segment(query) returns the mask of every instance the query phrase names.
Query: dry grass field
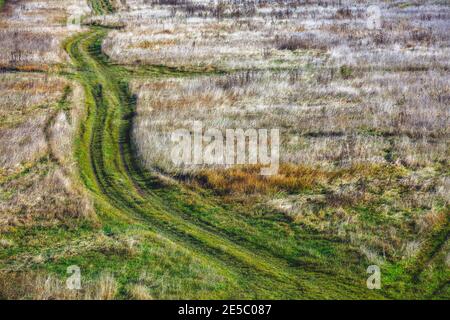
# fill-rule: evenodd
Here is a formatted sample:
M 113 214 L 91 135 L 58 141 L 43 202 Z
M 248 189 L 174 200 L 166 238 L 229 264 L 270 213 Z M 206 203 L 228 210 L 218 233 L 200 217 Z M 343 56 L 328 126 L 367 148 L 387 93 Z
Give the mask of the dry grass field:
M 320 232 L 339 234 L 359 246 L 361 251 L 374 263 L 389 259 L 404 259 L 417 254 L 432 230 L 447 222 L 450 196 L 448 171 L 450 127 L 448 46 L 449 8 L 438 6 L 382 6 L 383 27 L 379 30 L 368 29 L 363 18 L 365 5 L 340 10 L 315 6 L 293 9 L 288 16 L 275 16 L 263 8 L 242 19 L 231 17 L 199 19 L 196 15 L 179 17 L 175 16 L 153 18 L 160 29 L 139 25 L 133 20 L 124 30 L 111 34 L 104 44 L 105 52 L 122 63 L 161 63 L 168 60 L 172 65 L 184 67 L 185 58 L 195 66 L 205 63 L 217 69 L 250 69 L 228 75 L 208 76 L 191 79 L 167 79 L 152 82 L 137 80 L 133 86 L 138 102 L 136 124 L 133 132 L 139 152 L 146 166 L 155 167 L 182 179 L 211 189 L 231 202 L 241 201 L 269 207 L 282 212 L 294 222 Z M 201 166 L 175 167 L 170 157 L 171 134 L 175 129 L 189 127 L 188 120 L 202 121 L 207 128 L 218 128 L 224 132 L 228 128 L 280 128 L 282 139 L 280 157 L 282 164 L 279 175 L 267 178 L 259 175 L 258 167 L 218 168 Z M 205 36 L 202 28 L 217 34 L 217 38 Z M 246 60 L 246 50 L 254 50 L 254 54 L 249 53 L 250 61 Z M 114 51 L 113 43 L 118 47 L 131 49 Z M 273 65 L 274 58 L 283 60 L 277 66 Z M 146 37 L 160 39 L 152 44 Z M 189 48 L 189 42 L 196 42 L 195 47 Z M 153 60 L 140 59 L 139 54 Z M 153 54 L 147 55 L 145 50 L 151 50 Z
M 0 69 L 18 69 L 26 71 L 45 70 L 68 61 L 68 57 L 61 45 L 63 40 L 78 30 L 67 25 L 67 18 L 78 9 L 88 11 L 89 8 L 86 2 L 82 0 L 69 0 L 65 1 L 57 0 L 49 0 L 43 1 L 33 0 L 29 1 L 17 0 L 13 0 L 5 2 L 1 13 L 0 28 L 0 45 L 2 49 L 0 53 Z
M 2 10 L 0 24 L 0 44 L 2 48 L 0 55 L 0 89 L 1 93 L 0 102 L 0 246 L 3 258 L 6 251 L 20 245 L 6 236 L 24 228 L 40 228 L 75 225 L 84 220 L 93 220 L 93 208 L 81 185 L 77 180 L 76 165 L 73 155 L 73 143 L 83 109 L 83 89 L 76 83 L 62 76 L 44 72 L 67 60 L 67 56 L 61 48 L 63 39 L 71 34 L 66 29 L 65 18 L 67 14 L 64 5 L 59 1 L 40 2 L 36 1 L 8 1 Z M 17 288 L 17 283 L 2 273 L 2 284 L 1 297 L 7 285 L 11 289 Z M 41 286 L 36 283 L 35 291 Z
M 1 200 L 0 229 L 4 230 L 25 225 L 43 225 L 68 222 L 67 218 L 83 217 L 88 211 L 88 205 L 70 179 L 75 173 L 72 152 L 72 144 L 80 110 L 76 110 L 73 100 L 74 94 L 81 95 L 83 90 L 77 86 L 72 93 L 71 83 L 64 78 L 39 74 L 24 73 L 19 75 L 15 73 L 3 73 L 0 77 L 0 87 L 3 93 L 1 100 L 0 155 Z
M 0 247 L 0 299 L 303 299 L 450 299 L 450 61 L 450 5 L 445 1 L 311 1 L 103 0 L 38 1 L 6 0 L 0 14 Z M 233 165 L 175 165 L 171 153 L 173 133 L 180 129 L 191 130 L 193 121 L 200 121 L 206 129 L 278 129 L 280 133 L 279 171 L 273 176 L 260 175 L 261 164 Z M 83 289 L 73 291 L 65 286 L 67 266 L 81 267 Z M 378 265 L 382 273 L 382 289 L 370 291 L 366 286 L 367 266 Z M 66 24 L 73 12 L 82 12 L 81 27 Z

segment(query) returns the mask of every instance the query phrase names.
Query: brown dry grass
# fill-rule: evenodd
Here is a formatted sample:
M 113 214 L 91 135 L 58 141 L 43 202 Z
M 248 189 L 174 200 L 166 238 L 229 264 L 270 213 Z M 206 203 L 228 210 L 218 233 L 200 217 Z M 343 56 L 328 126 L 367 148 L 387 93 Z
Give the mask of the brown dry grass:
M 82 290 L 72 290 L 68 289 L 63 281 L 54 276 L 44 274 L 35 272 L 13 272 L 9 273 L 3 272 L 0 275 L 0 299 L 13 299 L 36 300 L 113 300 L 117 294 L 117 283 L 113 275 L 106 273 L 102 274 L 98 279 L 87 283 L 82 283 Z
M 280 192 L 293 193 L 299 193 L 307 190 L 316 189 L 322 186 L 332 185 L 337 182 L 350 181 L 355 181 L 362 177 L 369 179 L 375 177 L 382 180 L 402 174 L 404 172 L 402 168 L 393 166 L 366 164 L 354 165 L 348 168 L 332 169 L 328 169 L 304 165 L 282 164 L 279 169 L 278 174 L 271 176 L 264 176 L 260 175 L 261 165 L 257 165 L 235 166 L 228 169 L 206 169 L 198 171 L 190 176 L 193 182 L 197 181 L 204 186 L 216 191 L 221 194 L 233 194 L 237 195 L 248 194 L 272 194 Z
M 47 0 L 43 1 L 35 0 L 18 0 L 16 1 L 7 1 L 4 9 L 0 14 L 0 46 L 2 49 L 0 52 L 0 68 L 11 68 L 23 71 L 47 71 L 53 66 L 67 61 L 67 56 L 61 46 L 63 40 L 75 31 L 67 27 L 67 17 L 71 14 L 67 11 L 74 5 L 86 8 L 88 4 L 82 0 L 69 0 L 65 1 L 53 0 Z
M 177 44 L 175 40 L 160 40 L 150 41 L 146 40 L 148 41 L 144 41 L 137 44 L 136 47 L 144 49 L 157 50 L 161 49 L 161 47 L 173 45 Z
M 50 226 L 62 224 L 72 224 L 87 218 L 92 218 L 92 205 L 76 178 L 76 172 L 72 152 L 72 145 L 83 105 L 81 88 L 60 77 L 37 74 L 27 74 L 8 73 L 0 75 L 0 89 L 3 94 L 0 100 L 0 116 L 0 186 L 0 231 L 5 232 L 21 226 Z M 72 85 L 72 94 L 65 96 L 65 89 Z M 60 110 L 62 102 L 65 110 Z M 68 101 L 61 102 L 63 98 Z
M 149 294 L 148 289 L 146 286 L 139 284 L 132 284 L 127 287 L 127 291 L 130 298 L 134 300 L 153 300 L 153 297 Z

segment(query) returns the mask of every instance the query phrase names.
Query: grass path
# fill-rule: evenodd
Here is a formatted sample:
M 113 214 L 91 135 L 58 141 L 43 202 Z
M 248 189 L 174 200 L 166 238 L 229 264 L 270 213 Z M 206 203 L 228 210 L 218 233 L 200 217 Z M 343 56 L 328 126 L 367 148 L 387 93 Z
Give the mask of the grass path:
M 81 182 L 91 193 L 99 222 L 93 224 L 82 222 L 66 229 L 58 227 L 19 229 L 8 235 L 15 245 L 0 252 L 0 269 L 16 271 L 47 271 L 65 279 L 67 266 L 75 264 L 81 267 L 84 279 L 94 282 L 103 271 L 113 272 L 119 283 L 117 298 L 130 298 L 128 285 L 142 284 L 154 298 L 216 299 L 363 299 L 445 297 L 450 293 L 448 272 L 442 263 L 449 249 L 449 220 L 436 230 L 415 263 L 388 263 L 382 267 L 382 290 L 367 290 L 366 285 L 368 262 L 354 246 L 344 239 L 312 231 L 290 222 L 284 215 L 275 213 L 256 215 L 245 213 L 246 208 L 225 206 L 205 190 L 192 190 L 179 183 L 166 181 L 156 173 L 143 169 L 136 158 L 131 135 L 136 102 L 128 87 L 129 81 L 137 77 L 153 78 L 164 77 L 192 77 L 198 74 L 161 66 L 125 67 L 112 64 L 101 51 L 101 42 L 110 29 L 93 26 L 90 31 L 76 35 L 66 41 L 65 48 L 71 58 L 73 71 L 65 74 L 79 82 L 84 88 L 86 113 L 81 122 L 75 145 L 75 153 Z M 114 9 L 108 0 L 88 1 L 95 14 L 111 13 Z M 138 242 L 135 248 L 130 248 L 126 243 L 130 239 Z M 64 111 L 68 90 L 60 104 L 60 109 Z M 23 169 L 20 175 L 32 171 L 34 167 Z M 42 161 L 53 161 L 52 153 Z
M 81 178 L 96 200 L 96 207 L 103 219 L 113 226 L 122 223 L 141 223 L 156 233 L 184 246 L 194 255 L 198 255 L 239 275 L 244 287 L 252 288 L 251 297 L 311 298 L 324 297 L 332 298 L 381 297 L 363 287 L 363 283 L 351 278 L 345 279 L 325 266 L 293 258 L 302 252 L 292 252 L 290 256 L 278 252 L 286 243 L 272 239 L 277 229 L 270 230 L 275 224 L 265 228 L 266 234 L 260 232 L 261 228 L 252 226 L 238 215 L 234 216 L 210 200 L 201 198 L 177 185 L 166 185 L 156 175 L 142 169 L 135 158 L 130 135 L 135 100 L 128 90 L 126 70 L 110 64 L 100 50 L 100 44 L 107 31 L 100 28 L 93 28 L 91 32 L 79 35 L 67 42 L 66 47 L 78 71 L 77 78 L 84 85 L 86 96 L 87 118 L 80 130 L 76 156 L 79 163 Z M 168 69 L 166 73 L 175 76 L 184 75 Z M 299 249 L 287 243 L 287 247 L 293 250 Z
M 444 295 L 448 287 L 445 270 L 428 274 L 426 267 L 430 262 L 444 259 L 443 254 L 448 243 L 448 221 L 430 240 L 430 250 L 425 250 L 413 271 L 406 269 L 400 264 L 390 264 L 385 267 L 387 286 L 379 291 L 368 290 L 365 285 L 367 264 L 350 244 L 340 239 L 310 232 L 292 224 L 280 215 L 258 218 L 239 213 L 239 208 L 224 208 L 213 197 L 187 189 L 180 184 L 164 182 L 157 173 L 150 172 L 140 167 L 131 139 L 131 131 L 136 99 L 129 91 L 128 84 L 130 78 L 143 72 L 147 77 L 184 77 L 196 74 L 160 66 L 132 71 L 110 63 L 101 50 L 102 39 L 106 36 L 108 29 L 96 27 L 89 32 L 74 37 L 66 43 L 66 49 L 77 69 L 77 79 L 85 86 L 87 117 L 81 128 L 76 147 L 81 179 L 94 196 L 96 209 L 104 225 L 110 228 L 129 232 L 129 226 L 137 225 L 166 242 L 175 243 L 207 267 L 211 266 L 232 284 L 223 290 L 229 298 L 390 298 L 416 298 L 439 291 Z M 95 14 L 111 13 L 114 9 L 108 0 L 89 2 Z M 195 296 L 195 284 L 191 292 L 180 292 L 179 297 Z M 224 297 L 223 293 L 217 294 L 211 291 L 207 298 Z M 427 286 L 431 276 L 433 285 Z

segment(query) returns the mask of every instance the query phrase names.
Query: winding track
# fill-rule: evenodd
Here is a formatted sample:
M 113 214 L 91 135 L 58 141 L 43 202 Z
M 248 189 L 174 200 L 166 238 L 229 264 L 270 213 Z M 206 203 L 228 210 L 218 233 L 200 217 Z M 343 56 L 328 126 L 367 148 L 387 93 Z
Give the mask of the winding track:
M 76 77 L 85 88 L 87 117 L 81 126 L 76 148 L 76 156 L 79 164 L 81 179 L 95 197 L 97 211 L 118 223 L 142 223 L 149 229 L 191 250 L 193 254 L 203 256 L 244 279 L 243 286 L 253 292 L 255 298 L 383 298 L 391 296 L 386 292 L 368 291 L 357 275 L 343 275 L 343 270 L 332 271 L 333 265 L 327 268 L 310 261 L 294 258 L 280 251 L 280 245 L 265 245 L 261 233 L 269 230 L 251 229 L 252 221 L 247 221 L 237 213 L 229 212 L 210 199 L 188 190 L 181 185 L 164 183 L 158 175 L 141 168 L 135 156 L 131 139 L 131 131 L 135 105 L 135 99 L 129 91 L 127 82 L 130 72 L 121 67 L 111 64 L 101 50 L 101 43 L 109 29 L 95 27 L 88 32 L 78 35 L 66 42 L 66 48 L 77 70 Z M 441 252 L 449 236 L 449 221 L 437 233 L 438 241 L 432 241 L 433 246 L 429 252 Z M 420 273 L 436 254 L 427 254 L 412 272 L 418 282 Z M 157 68 L 156 73 L 178 76 L 182 73 L 171 69 Z M 220 215 L 220 220 L 209 221 L 201 216 L 210 216 L 213 212 Z M 444 288 L 449 284 L 444 278 L 437 288 Z M 252 236 L 242 236 L 244 230 L 252 230 Z M 230 228 L 237 228 L 239 232 L 229 232 Z
M 144 223 L 152 230 L 183 245 L 196 254 L 205 256 L 235 273 L 243 274 L 248 281 L 247 285 L 255 290 L 255 297 L 314 298 L 325 296 L 320 283 L 332 283 L 326 293 L 327 297 L 343 298 L 361 296 L 361 292 L 355 288 L 354 284 L 346 284 L 329 275 L 306 268 L 302 271 L 289 265 L 289 261 L 264 248 L 258 248 L 255 244 L 245 240 L 237 242 L 222 229 L 206 225 L 200 221 L 188 217 L 179 204 L 172 204 L 161 196 L 161 191 L 177 195 L 179 201 L 188 200 L 204 207 L 212 206 L 209 202 L 191 194 L 180 186 L 165 186 L 156 175 L 141 169 L 135 158 L 130 137 L 135 98 L 128 92 L 127 76 L 125 70 L 110 64 L 107 59 L 101 52 L 101 42 L 108 29 L 92 28 L 90 32 L 81 34 L 69 40 L 66 44 L 66 49 L 77 69 L 77 78 L 84 87 L 86 96 L 87 118 L 80 127 L 80 137 L 76 145 L 76 156 L 79 163 L 81 177 L 88 189 L 92 191 L 96 199 L 97 210 L 119 221 Z M 275 285 L 277 290 L 273 291 Z

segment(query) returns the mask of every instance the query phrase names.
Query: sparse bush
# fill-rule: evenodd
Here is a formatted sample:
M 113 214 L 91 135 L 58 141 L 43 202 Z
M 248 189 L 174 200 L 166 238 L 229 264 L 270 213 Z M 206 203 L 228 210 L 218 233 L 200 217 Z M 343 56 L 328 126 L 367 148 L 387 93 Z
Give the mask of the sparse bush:
M 291 36 L 287 38 L 281 38 L 277 37 L 275 40 L 276 48 L 280 50 L 288 50 L 292 51 L 299 50 L 309 50 L 313 49 L 326 51 L 328 47 L 321 39 L 316 36 L 312 34 L 301 35 Z
M 353 75 L 353 70 L 350 66 L 342 65 L 339 70 L 340 72 L 341 77 L 344 79 L 350 79 Z
M 338 19 L 349 19 L 353 17 L 352 10 L 350 8 L 346 7 L 344 8 L 339 8 L 336 12 L 335 18 Z
M 433 32 L 431 28 L 427 29 L 416 29 L 411 31 L 411 40 L 415 42 L 424 43 L 431 45 L 433 42 Z

